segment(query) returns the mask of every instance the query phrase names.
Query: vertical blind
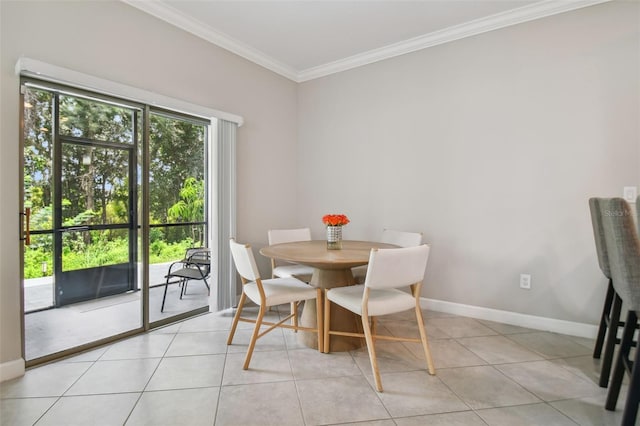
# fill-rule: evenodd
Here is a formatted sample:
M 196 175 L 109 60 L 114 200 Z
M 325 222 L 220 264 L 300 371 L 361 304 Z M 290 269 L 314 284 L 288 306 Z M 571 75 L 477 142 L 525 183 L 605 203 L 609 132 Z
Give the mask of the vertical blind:
M 217 309 L 221 310 L 230 308 L 236 305 L 237 280 L 230 251 L 229 240 L 236 232 L 236 132 L 238 125 L 233 122 L 219 119 L 217 123 L 217 146 L 218 150 L 217 163 L 218 176 L 217 189 L 217 200 L 218 204 L 217 215 L 217 239 L 218 263 Z

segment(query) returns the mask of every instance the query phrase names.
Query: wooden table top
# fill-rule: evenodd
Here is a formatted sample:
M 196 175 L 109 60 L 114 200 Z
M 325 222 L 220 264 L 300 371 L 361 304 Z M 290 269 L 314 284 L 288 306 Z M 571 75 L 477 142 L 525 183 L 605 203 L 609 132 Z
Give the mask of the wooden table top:
M 342 240 L 342 249 L 338 250 L 328 250 L 326 240 L 313 240 L 311 241 L 302 241 L 285 243 L 273 245 L 262 248 L 259 252 L 266 257 L 279 259 L 306 265 L 321 269 L 348 269 L 353 267 L 368 264 L 370 253 L 371 248 L 398 248 L 395 245 L 377 242 L 367 241 L 360 241 Z

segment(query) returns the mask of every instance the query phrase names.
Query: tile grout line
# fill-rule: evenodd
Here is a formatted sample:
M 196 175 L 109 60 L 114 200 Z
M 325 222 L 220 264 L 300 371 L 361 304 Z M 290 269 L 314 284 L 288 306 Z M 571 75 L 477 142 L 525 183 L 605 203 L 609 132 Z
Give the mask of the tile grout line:
M 127 423 L 138 405 L 148 385 L 157 371 L 171 345 L 175 340 L 177 336 L 178 332 L 177 330 L 176 332 L 164 351 L 164 352 L 160 358 L 160 360 L 141 391 L 140 392 L 135 402 L 132 407 L 123 424 L 123 425 Z M 180 326 L 178 329 L 179 330 Z

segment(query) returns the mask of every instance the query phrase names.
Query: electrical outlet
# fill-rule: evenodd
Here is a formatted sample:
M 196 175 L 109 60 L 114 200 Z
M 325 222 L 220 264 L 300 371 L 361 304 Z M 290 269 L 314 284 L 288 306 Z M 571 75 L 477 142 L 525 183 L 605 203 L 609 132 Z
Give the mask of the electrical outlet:
M 623 197 L 626 201 L 630 202 L 634 202 L 636 201 L 637 193 L 637 188 L 638 187 L 634 186 L 623 187 Z
M 525 289 L 531 289 L 531 275 L 527 274 L 521 274 L 520 277 L 520 288 Z

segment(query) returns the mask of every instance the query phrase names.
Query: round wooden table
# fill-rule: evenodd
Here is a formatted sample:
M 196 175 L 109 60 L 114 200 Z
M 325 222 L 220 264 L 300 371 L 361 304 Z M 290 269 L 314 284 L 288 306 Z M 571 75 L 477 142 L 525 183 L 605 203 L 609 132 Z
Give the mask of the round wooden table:
M 264 256 L 306 265 L 313 267 L 314 271 L 310 282 L 311 286 L 322 288 L 329 288 L 353 285 L 354 281 L 351 267 L 368 264 L 371 248 L 398 248 L 394 245 L 384 243 L 365 241 L 342 241 L 342 250 L 328 250 L 326 240 L 314 240 L 278 244 L 261 248 L 260 253 Z M 331 304 L 331 329 L 335 330 L 362 333 L 362 328 L 360 317 L 353 313 L 344 309 L 336 304 Z M 358 348 L 364 345 L 364 339 L 331 335 L 331 351 L 346 351 Z M 316 327 L 316 303 L 306 303 L 300 318 L 300 325 L 308 327 Z M 315 333 L 299 332 L 299 340 L 308 347 L 317 348 L 317 337 Z

